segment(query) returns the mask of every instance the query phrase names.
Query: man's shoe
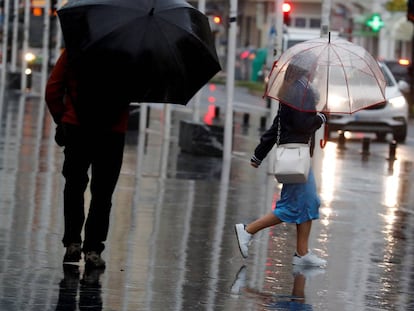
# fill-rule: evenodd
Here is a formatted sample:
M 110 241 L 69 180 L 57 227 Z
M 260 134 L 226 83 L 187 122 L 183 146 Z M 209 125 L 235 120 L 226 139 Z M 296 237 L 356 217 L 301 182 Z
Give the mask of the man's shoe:
M 327 261 L 318 257 L 309 250 L 307 254 L 303 256 L 300 256 L 296 253 L 294 254 L 292 263 L 293 265 L 308 266 L 321 267 L 326 265 Z
M 241 253 L 244 258 L 248 258 L 248 250 L 249 242 L 250 242 L 252 238 L 252 234 L 248 233 L 245 229 L 245 225 L 243 224 L 236 224 L 235 227 L 235 231 L 238 243 L 239 248 Z
M 72 243 L 68 246 L 66 247 L 66 251 L 63 260 L 63 264 L 71 264 L 78 263 L 81 258 L 81 244 L 79 243 Z
M 94 286 L 92 287 L 100 286 L 100 278 L 103 273 L 104 273 L 104 269 L 90 268 L 85 268 L 82 279 L 80 281 L 81 284 L 85 286 Z
M 95 251 L 88 251 L 90 252 L 86 252 L 84 256 L 85 263 L 85 267 L 89 269 L 91 269 L 96 268 L 101 269 L 105 268 L 106 263 L 105 262 L 101 257 L 102 256 Z

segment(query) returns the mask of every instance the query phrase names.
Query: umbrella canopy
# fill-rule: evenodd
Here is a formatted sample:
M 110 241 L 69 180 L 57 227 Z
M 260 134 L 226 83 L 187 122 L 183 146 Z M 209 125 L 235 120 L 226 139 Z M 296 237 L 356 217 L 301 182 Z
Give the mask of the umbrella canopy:
M 327 38 L 320 38 L 306 41 L 295 45 L 284 52 L 274 64 L 270 74 L 265 96 L 276 99 L 301 111 L 317 111 L 329 113 L 351 113 L 385 101 L 385 90 L 386 82 L 382 72 L 376 60 L 362 47 L 340 38 L 331 39 Z M 305 91 L 300 93 L 292 94 L 292 91 L 287 91 L 292 84 L 299 79 L 305 87 Z
M 128 101 L 186 104 L 200 88 L 221 70 L 208 20 L 206 16 L 183 0 L 71 0 L 58 11 L 59 17 L 66 47 L 70 61 L 75 64 L 80 74 L 87 83 L 93 83 L 101 89 L 112 90 Z

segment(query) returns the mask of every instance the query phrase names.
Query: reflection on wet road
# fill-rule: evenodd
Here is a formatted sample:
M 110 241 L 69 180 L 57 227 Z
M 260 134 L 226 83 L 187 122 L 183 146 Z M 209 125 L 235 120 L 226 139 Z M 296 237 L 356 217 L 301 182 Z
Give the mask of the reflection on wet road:
M 349 140 L 345 150 L 338 149 L 336 140 L 329 141 L 320 159 L 321 220 L 314 223 L 312 235 L 312 249 L 329 262 L 326 269 L 294 269 L 291 264 L 295 241 L 295 228 L 288 224 L 262 231 L 254 237 L 249 258 L 242 260 L 234 238 L 233 223 L 247 222 L 268 211 L 278 195 L 278 186 L 264 167 L 256 171 L 247 164 L 258 139 L 259 115 L 252 115 L 252 125 L 247 129 L 241 127 L 241 114 L 235 114 L 233 158 L 230 167 L 216 157 L 199 157 L 180 152 L 178 145 L 178 120 L 192 117 L 180 110 L 172 112 L 172 131 L 170 137 L 163 137 L 164 111 L 161 106 L 152 107 L 148 132 L 136 139 L 137 133 L 131 132 L 120 179 L 114 198 L 109 238 L 103 256 L 107 263 L 106 271 L 86 272 L 83 265 L 63 269 L 61 263 L 64 251 L 61 242 L 63 227 L 62 191 L 63 179 L 60 173 L 63 156 L 53 139 L 54 125 L 38 98 L 26 98 L 10 94 L 5 104 L 2 115 L 0 137 L 0 311 L 43 310 L 310 310 L 414 310 L 414 265 L 413 155 L 414 143 L 398 146 L 397 161 L 387 162 L 388 144 L 372 141 L 369 159 L 361 157 L 361 140 Z

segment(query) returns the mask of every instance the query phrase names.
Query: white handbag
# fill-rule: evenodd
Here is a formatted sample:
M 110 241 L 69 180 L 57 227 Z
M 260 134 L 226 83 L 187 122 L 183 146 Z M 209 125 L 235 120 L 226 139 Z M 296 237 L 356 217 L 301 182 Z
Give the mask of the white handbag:
M 274 173 L 275 177 L 279 183 L 305 183 L 307 180 L 310 168 L 311 160 L 310 156 L 309 145 L 305 144 L 292 143 L 290 144 L 284 144 L 276 146 L 276 151 L 274 163 Z
M 274 158 L 274 173 L 276 180 L 280 183 L 305 183 L 308 177 L 311 164 L 310 149 L 309 144 L 297 143 L 279 144 L 281 128 L 280 125 L 280 116 L 278 116 L 278 128 L 275 157 Z

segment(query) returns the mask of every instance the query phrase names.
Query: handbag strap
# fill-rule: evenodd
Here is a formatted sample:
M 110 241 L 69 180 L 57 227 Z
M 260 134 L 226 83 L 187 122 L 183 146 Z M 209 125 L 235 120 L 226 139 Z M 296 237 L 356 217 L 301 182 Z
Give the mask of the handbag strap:
M 281 105 L 283 105 L 279 102 L 278 112 L 277 115 L 277 120 L 278 118 L 277 123 L 278 126 L 277 131 L 277 136 L 276 145 L 279 146 L 281 133 L 280 115 L 281 109 Z

